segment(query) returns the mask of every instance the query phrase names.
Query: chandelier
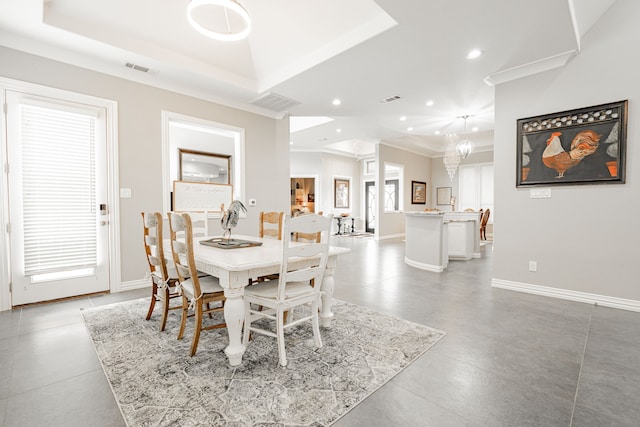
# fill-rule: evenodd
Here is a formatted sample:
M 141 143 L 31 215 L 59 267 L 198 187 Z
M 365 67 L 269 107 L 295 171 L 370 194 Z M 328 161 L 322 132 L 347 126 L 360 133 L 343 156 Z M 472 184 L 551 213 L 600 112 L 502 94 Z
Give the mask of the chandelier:
M 455 175 L 456 170 L 460 163 L 461 158 L 456 149 L 456 145 L 451 138 L 447 144 L 447 145 L 443 159 L 443 163 L 452 182 Z
M 450 140 L 448 141 L 443 159 L 443 163 L 452 182 L 461 160 L 465 159 L 473 152 L 474 146 L 470 140 L 466 139 L 466 121 L 469 115 L 466 115 L 457 117 L 464 119 L 464 128 L 463 139 L 456 144 L 453 139 L 453 135 L 450 135 Z
M 191 0 L 187 9 L 187 19 L 192 27 L 202 34 L 213 39 L 223 41 L 236 41 L 241 40 L 247 37 L 251 28 L 251 23 L 249 15 L 246 9 L 236 0 Z
M 458 154 L 462 159 L 466 159 L 474 150 L 474 146 L 471 141 L 467 139 L 462 139 L 456 146 L 456 150 Z M 469 115 L 466 115 L 458 117 L 464 119 L 464 129 L 463 138 L 466 138 L 466 132 L 467 134 L 466 126 L 466 122 Z

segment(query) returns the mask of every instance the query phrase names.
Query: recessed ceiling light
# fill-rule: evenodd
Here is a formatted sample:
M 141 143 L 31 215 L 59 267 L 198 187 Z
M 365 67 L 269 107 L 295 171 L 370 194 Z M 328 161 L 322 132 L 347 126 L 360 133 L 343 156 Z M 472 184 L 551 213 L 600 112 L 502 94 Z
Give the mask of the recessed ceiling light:
M 429 99 L 426 103 L 426 106 L 430 107 L 434 105 L 434 101 L 430 100 Z
M 475 59 L 481 56 L 483 52 L 479 49 L 473 49 L 467 54 L 466 58 L 469 59 Z
M 332 104 L 335 106 L 337 106 L 341 104 L 341 100 L 336 98 L 336 100 L 335 98 L 332 102 Z
M 474 127 L 471 129 L 473 132 L 476 132 L 480 129 L 478 127 Z
M 290 141 L 290 145 L 294 145 L 294 142 L 292 141 Z
M 407 130 L 408 131 L 410 132 L 413 131 L 413 127 L 408 127 Z
M 337 133 L 341 133 L 342 130 L 339 128 L 337 129 L 336 130 Z
M 406 121 L 407 117 L 406 119 L 406 116 L 401 116 L 400 119 L 400 121 Z
M 436 136 L 437 135 L 440 135 L 440 131 L 435 131 Z

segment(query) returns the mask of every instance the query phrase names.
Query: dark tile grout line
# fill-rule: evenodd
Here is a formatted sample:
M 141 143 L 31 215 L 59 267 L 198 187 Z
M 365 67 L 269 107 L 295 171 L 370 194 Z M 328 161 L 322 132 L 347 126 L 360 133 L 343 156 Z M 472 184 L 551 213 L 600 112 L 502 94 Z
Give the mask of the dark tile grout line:
M 585 340 L 582 354 L 580 362 L 580 365 L 574 398 L 569 425 L 569 427 L 572 427 L 574 414 L 576 408 L 578 393 L 580 388 L 583 366 L 589 338 L 593 316 L 595 310 L 597 306 L 593 305 L 590 313 L 589 320 L 586 332 Z

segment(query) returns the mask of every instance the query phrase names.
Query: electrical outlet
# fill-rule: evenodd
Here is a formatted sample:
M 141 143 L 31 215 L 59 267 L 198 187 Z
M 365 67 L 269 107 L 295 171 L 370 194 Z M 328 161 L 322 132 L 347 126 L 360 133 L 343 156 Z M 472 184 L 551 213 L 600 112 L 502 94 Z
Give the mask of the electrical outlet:
M 248 201 L 248 205 L 251 206 L 256 206 L 257 202 L 256 199 L 249 199 Z
M 529 271 L 534 272 L 538 271 L 537 270 L 537 262 L 535 261 L 529 261 Z

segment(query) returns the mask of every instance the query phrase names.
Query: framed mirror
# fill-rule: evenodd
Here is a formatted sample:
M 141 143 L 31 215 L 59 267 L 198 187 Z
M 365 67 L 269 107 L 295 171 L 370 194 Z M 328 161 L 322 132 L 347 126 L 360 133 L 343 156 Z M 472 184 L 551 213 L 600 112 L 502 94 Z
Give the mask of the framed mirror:
M 222 184 L 230 184 L 230 156 L 187 149 L 179 148 L 179 172 L 178 176 L 180 181 L 198 182 Z

